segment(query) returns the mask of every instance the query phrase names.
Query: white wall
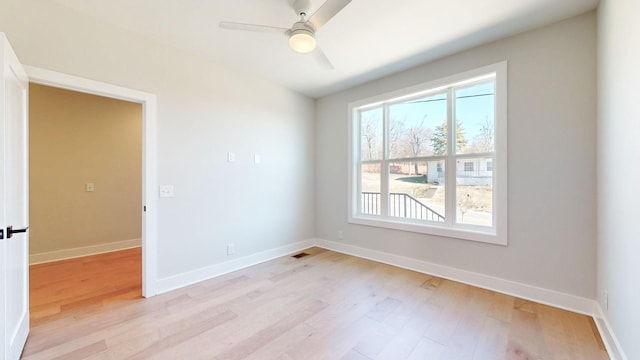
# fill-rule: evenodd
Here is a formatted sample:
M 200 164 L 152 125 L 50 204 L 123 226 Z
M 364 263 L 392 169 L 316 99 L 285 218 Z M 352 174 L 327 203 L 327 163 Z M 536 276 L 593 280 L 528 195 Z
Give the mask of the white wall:
M 640 78 L 640 48 L 637 43 L 640 32 L 640 2 L 633 0 L 601 0 L 598 13 L 598 213 L 598 298 L 606 318 L 628 359 L 640 359 L 640 287 L 638 280 L 640 273 L 640 237 L 638 233 L 638 218 L 640 214 L 640 192 L 637 187 L 640 182 L 640 91 L 638 85 Z M 609 310 L 605 307 L 604 291 L 608 292 Z
M 157 94 L 158 103 L 158 182 L 175 186 L 175 197 L 158 199 L 158 274 L 161 279 L 226 261 L 226 243 L 236 243 L 236 258 L 314 237 L 314 102 L 310 99 L 262 80 L 223 68 L 198 56 L 156 43 L 136 34 L 110 26 L 49 2 L 4 0 L 0 4 L 0 30 L 6 33 L 22 63 Z M 236 153 L 237 161 L 231 164 L 226 161 L 228 150 Z M 253 154 L 261 154 L 262 164 L 253 165 Z
M 591 299 L 596 297 L 596 165 L 596 15 L 592 12 L 562 22 L 486 45 L 342 92 L 317 100 L 316 136 L 316 232 L 318 237 L 337 241 L 337 231 L 344 230 L 344 243 L 510 280 Z M 508 119 L 509 243 L 507 247 L 358 225 L 347 224 L 347 135 L 349 120 L 346 106 L 350 102 L 425 82 L 497 62 L 508 60 Z

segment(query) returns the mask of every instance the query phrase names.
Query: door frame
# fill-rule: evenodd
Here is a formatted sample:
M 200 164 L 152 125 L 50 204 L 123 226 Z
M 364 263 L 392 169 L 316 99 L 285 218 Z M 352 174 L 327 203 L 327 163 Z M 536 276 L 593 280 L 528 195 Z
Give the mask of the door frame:
M 142 254 L 142 296 L 149 297 L 157 295 L 157 201 L 156 191 L 158 187 L 157 176 L 157 139 L 156 135 L 157 113 L 157 104 L 156 95 L 136 90 L 88 79 L 27 65 L 23 65 L 30 82 L 74 91 L 138 103 L 142 105 L 142 202 L 141 206 L 142 216 L 142 230 L 141 234 Z

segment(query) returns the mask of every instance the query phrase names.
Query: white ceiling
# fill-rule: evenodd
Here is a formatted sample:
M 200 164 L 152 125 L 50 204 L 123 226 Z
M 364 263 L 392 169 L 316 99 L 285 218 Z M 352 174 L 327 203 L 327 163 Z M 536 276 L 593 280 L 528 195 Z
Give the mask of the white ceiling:
M 223 65 L 250 74 L 263 77 L 311 97 L 318 97 L 396 72 L 468 48 L 579 14 L 595 8 L 599 0 L 354 0 L 317 32 L 318 43 L 336 69 L 328 70 L 318 65 L 312 56 L 293 52 L 288 46 L 287 38 L 277 34 L 227 30 L 219 28 L 218 23 L 222 21 L 249 23 L 288 28 L 299 19 L 292 8 L 293 0 L 186 0 L 176 1 L 154 0 L 53 0 L 58 3 L 112 24 L 176 46 L 202 54 Z M 312 0 L 311 14 L 326 1 Z

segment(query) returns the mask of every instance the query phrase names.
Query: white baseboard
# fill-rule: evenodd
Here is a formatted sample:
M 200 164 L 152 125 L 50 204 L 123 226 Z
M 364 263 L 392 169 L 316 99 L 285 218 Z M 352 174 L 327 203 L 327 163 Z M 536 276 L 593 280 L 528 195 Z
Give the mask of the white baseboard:
M 482 274 L 397 255 L 387 253 L 323 239 L 316 239 L 316 245 L 326 249 L 388 264 L 399 267 L 444 278 L 455 281 L 521 298 L 591 316 L 596 314 L 596 302 L 592 299 L 585 298 L 525 284 Z
M 132 248 L 141 246 L 141 238 L 126 240 L 96 245 L 75 248 L 55 251 L 35 254 L 31 254 L 29 257 L 29 261 L 30 265 L 62 260 L 110 252 Z
M 609 355 L 612 360 L 627 360 L 628 358 L 622 349 L 613 330 L 610 325 L 606 317 L 604 312 L 599 303 L 597 303 L 597 313 L 594 317 L 595 322 L 606 348 Z
M 308 239 L 291 244 L 235 259 L 188 272 L 165 278 L 159 279 L 156 285 L 157 293 L 160 294 L 166 292 L 209 279 L 235 271 L 280 257 L 284 256 L 307 249 L 315 245 L 314 239 Z

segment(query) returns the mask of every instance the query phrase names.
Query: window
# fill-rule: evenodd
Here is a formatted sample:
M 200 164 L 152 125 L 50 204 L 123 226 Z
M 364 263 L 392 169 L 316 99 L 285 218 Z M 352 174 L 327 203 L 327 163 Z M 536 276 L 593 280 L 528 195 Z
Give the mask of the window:
M 351 125 L 350 130 L 350 200 L 349 222 L 500 244 L 506 244 L 507 205 L 506 193 L 506 64 L 503 62 L 426 84 L 350 104 Z
M 474 170 L 474 163 L 472 162 L 465 162 L 464 165 L 464 171 L 467 172 L 473 172 Z

